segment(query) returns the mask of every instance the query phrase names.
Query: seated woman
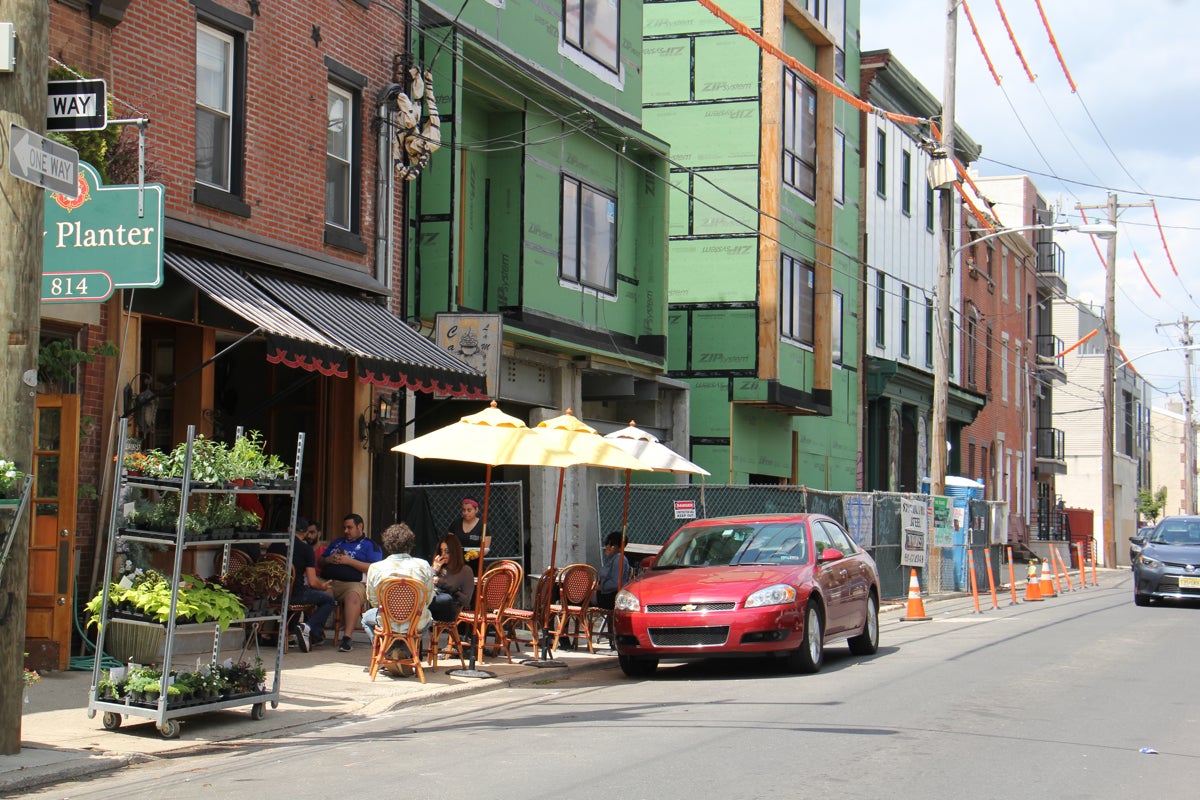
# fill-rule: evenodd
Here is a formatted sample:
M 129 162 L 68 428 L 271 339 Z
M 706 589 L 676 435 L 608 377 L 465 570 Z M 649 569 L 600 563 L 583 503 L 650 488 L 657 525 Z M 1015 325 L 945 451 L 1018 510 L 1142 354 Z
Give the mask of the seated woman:
M 473 599 L 475 574 L 471 567 L 466 564 L 462 545 L 456 534 L 448 533 L 443 536 L 438 545 L 432 563 L 434 574 L 434 598 L 430 605 L 430 612 L 435 620 L 449 622 L 456 619 L 460 610 L 471 605 Z

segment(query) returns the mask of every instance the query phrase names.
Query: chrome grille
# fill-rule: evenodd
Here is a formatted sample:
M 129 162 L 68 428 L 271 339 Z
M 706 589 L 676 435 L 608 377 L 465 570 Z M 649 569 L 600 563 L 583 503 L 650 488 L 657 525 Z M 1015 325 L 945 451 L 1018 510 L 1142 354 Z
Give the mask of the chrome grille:
M 711 627 L 647 628 L 652 645 L 659 647 L 694 647 L 717 646 L 724 645 L 728 638 L 729 626 L 713 626 Z
M 700 602 L 696 603 L 674 604 L 655 604 L 646 606 L 646 613 L 692 613 L 718 611 L 729 611 L 735 608 L 735 602 Z

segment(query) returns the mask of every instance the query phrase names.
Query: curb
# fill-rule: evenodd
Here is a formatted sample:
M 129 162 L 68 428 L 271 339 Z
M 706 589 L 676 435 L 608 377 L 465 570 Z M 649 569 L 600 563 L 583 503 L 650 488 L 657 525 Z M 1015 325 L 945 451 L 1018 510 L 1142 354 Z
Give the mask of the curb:
M 17 771 L 0 775 L 0 795 L 6 795 L 38 788 L 46 785 L 114 771 L 135 764 L 151 761 L 154 757 L 144 754 L 130 754 L 126 755 L 90 755 L 82 759 L 55 762 L 24 767 Z M 28 750 L 42 748 L 22 748 Z

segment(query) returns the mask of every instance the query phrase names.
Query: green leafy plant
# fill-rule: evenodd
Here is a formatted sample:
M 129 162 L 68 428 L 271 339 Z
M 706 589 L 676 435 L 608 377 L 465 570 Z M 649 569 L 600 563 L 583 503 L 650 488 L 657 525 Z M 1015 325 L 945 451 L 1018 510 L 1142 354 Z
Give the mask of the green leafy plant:
M 1167 502 L 1167 488 L 1164 486 L 1153 492 L 1147 488 L 1139 490 L 1137 496 L 1137 505 L 1139 514 L 1152 522 L 1157 520 Z
M 76 368 L 81 364 L 91 363 L 98 357 L 113 357 L 119 354 L 118 349 L 109 341 L 85 350 L 78 348 L 68 339 L 54 339 L 41 343 L 38 352 L 38 382 L 63 392 L 73 387 L 76 375 Z
M 16 490 L 19 488 L 24 477 L 24 473 L 17 468 L 15 462 L 0 458 L 0 497 L 15 494 Z
M 247 611 L 237 596 L 218 584 L 208 584 L 193 576 L 182 575 L 176 600 L 176 619 L 185 618 L 197 623 L 214 622 L 223 630 L 231 623 L 245 617 Z M 163 624 L 169 619 L 171 600 L 171 584 L 164 576 L 149 569 L 132 581 L 132 585 L 127 588 L 115 583 L 110 585 L 109 598 L 112 610 L 128 609 Z M 103 594 L 99 593 L 85 605 L 91 616 L 90 623 L 98 625 Z

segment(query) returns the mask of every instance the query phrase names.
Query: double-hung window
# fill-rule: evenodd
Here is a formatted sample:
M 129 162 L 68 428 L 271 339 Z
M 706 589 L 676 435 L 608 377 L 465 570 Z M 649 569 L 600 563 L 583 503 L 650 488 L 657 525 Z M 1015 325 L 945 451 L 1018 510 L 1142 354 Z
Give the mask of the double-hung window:
M 912 156 L 910 152 L 905 150 L 902 154 L 901 189 L 901 210 L 906 216 L 910 216 L 912 212 L 911 191 Z
M 782 258 L 780 313 L 781 335 L 785 338 L 811 347 L 814 343 L 814 271 L 812 265 L 785 254 Z
M 904 359 L 910 357 L 910 342 L 911 334 L 910 313 L 911 291 L 909 286 L 903 285 L 901 291 L 901 303 L 900 312 L 901 334 L 901 355 Z
M 616 199 L 574 178 L 564 175 L 562 185 L 562 219 L 560 276 L 565 280 L 612 294 L 616 294 L 616 248 L 617 214 Z
M 815 89 L 790 70 L 784 70 L 784 109 L 783 182 L 810 198 L 816 198 L 816 111 L 817 95 Z
M 620 34 L 620 3 L 616 0 L 564 0 L 563 34 L 566 42 L 614 72 L 619 72 Z
M 251 20 L 206 0 L 193 0 L 199 12 L 195 32 L 195 134 L 194 149 L 195 185 L 193 197 L 196 202 L 243 216 L 250 216 L 250 208 L 241 200 L 244 186 L 244 161 L 246 33 L 253 28 Z
M 886 274 L 877 270 L 875 278 L 875 343 L 877 347 L 884 347 L 886 342 Z
M 368 85 L 366 77 L 326 57 L 325 64 L 328 70 L 325 178 L 325 243 L 362 253 L 366 253 L 366 246 L 361 237 L 362 131 L 360 127 L 362 116 L 362 90 Z

